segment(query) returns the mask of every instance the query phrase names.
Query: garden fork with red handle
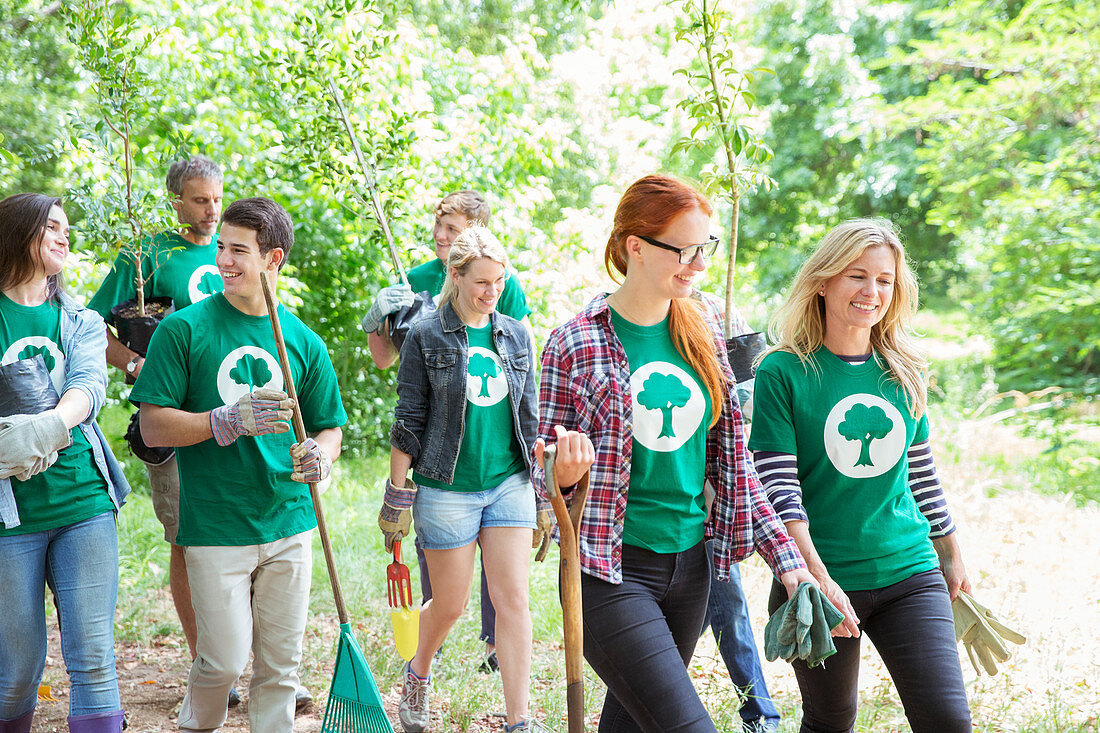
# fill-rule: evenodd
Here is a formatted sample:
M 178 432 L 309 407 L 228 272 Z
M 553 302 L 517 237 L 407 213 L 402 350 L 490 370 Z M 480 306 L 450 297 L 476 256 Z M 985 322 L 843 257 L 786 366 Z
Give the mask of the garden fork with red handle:
M 410 575 L 408 567 L 402 563 L 401 554 L 401 542 L 398 540 L 393 543 L 393 562 L 387 566 L 387 573 L 389 604 L 392 609 L 411 608 L 413 603 Z

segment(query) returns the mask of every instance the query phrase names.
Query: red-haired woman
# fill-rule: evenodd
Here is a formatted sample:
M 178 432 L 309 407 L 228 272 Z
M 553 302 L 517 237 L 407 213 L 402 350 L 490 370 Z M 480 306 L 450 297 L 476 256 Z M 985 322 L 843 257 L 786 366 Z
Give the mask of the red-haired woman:
M 790 594 L 802 580 L 813 581 L 797 548 L 765 498 L 747 453 L 740 409 L 719 326 L 720 314 L 696 295 L 693 285 L 718 243 L 710 234 L 711 205 L 695 189 L 672 177 L 652 174 L 633 183 L 621 198 L 604 256 L 608 272 L 624 278 L 616 292 L 596 297 L 583 311 L 552 333 L 542 357 L 539 440 L 552 441 L 556 425 L 588 435 L 594 447 L 589 496 L 580 528 L 585 657 L 608 687 L 599 731 L 715 731 L 714 726 L 686 671 L 705 617 L 711 575 L 703 538 L 714 538 L 714 569 L 721 580 L 728 578 L 730 565 L 758 550 Z M 584 462 L 562 460 L 573 451 L 559 444 L 558 479 L 565 487 L 581 477 Z M 708 514 L 703 483 L 716 491 Z M 535 470 L 536 487 L 544 492 L 543 472 Z

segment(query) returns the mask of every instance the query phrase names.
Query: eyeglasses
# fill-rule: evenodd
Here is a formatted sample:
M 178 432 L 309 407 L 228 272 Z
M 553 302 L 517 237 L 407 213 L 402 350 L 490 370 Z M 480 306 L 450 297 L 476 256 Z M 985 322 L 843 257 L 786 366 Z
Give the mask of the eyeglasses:
M 688 245 L 683 247 L 678 247 L 644 236 L 636 235 L 640 239 L 656 247 L 678 253 L 679 263 L 685 265 L 693 263 L 701 254 L 705 258 L 713 257 L 720 241 L 718 237 L 711 235 L 705 243 Z

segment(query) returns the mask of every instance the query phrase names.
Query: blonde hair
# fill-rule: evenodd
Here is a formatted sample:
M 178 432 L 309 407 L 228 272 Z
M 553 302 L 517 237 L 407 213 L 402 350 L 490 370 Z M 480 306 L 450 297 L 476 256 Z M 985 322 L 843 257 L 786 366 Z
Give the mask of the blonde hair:
M 507 269 L 508 261 L 503 245 L 487 227 L 476 225 L 466 227 L 456 238 L 449 249 L 447 261 L 447 272 L 440 295 L 440 306 L 453 302 L 457 294 L 457 287 L 450 273 L 452 267 L 460 274 L 465 274 L 474 261 L 481 259 L 488 259 L 498 263 Z
M 458 214 L 466 217 L 471 225 L 475 224 L 486 226 L 490 223 L 491 209 L 483 195 L 473 190 L 461 190 L 447 194 L 435 208 L 436 218 L 450 214 Z
M 818 366 L 811 355 L 823 345 L 825 330 L 825 302 L 819 292 L 831 278 L 842 273 L 869 248 L 888 247 L 894 253 L 895 269 L 893 297 L 882 319 L 871 328 L 870 342 L 876 358 L 884 359 L 893 380 L 902 387 L 910 413 L 915 418 L 920 418 L 926 410 L 926 388 L 924 376 L 928 365 L 908 330 L 915 315 L 918 298 L 918 282 L 908 262 L 897 231 L 892 223 L 882 218 L 862 218 L 845 221 L 827 234 L 793 279 L 786 299 L 769 324 L 769 332 L 774 345 L 756 361 L 774 351 L 786 351 L 796 355 L 803 364 L 810 363 L 816 372 Z
M 616 209 L 613 226 L 604 253 L 605 267 L 612 278 L 618 280 L 616 272 L 623 276 L 627 274 L 626 240 L 630 235 L 657 237 L 676 216 L 696 208 L 709 217 L 713 210 L 706 198 L 690 184 L 668 175 L 656 174 L 646 176 L 634 182 L 623 195 Z M 689 298 L 673 298 L 670 305 L 669 330 L 675 347 L 704 383 L 712 403 L 712 427 L 719 420 L 728 386 L 715 352 L 715 340 L 701 304 Z

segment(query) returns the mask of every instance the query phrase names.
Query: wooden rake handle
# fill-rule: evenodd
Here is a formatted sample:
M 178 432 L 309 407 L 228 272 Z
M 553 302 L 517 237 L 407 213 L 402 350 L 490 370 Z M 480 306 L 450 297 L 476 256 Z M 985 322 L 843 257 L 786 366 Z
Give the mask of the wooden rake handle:
M 287 394 L 294 402 L 292 417 L 292 426 L 297 442 L 302 442 L 308 437 L 305 428 L 290 367 L 277 311 L 277 307 L 267 275 L 261 275 L 261 283 L 277 348 L 280 365 Z M 340 624 L 349 624 L 348 615 L 339 580 L 320 497 L 320 493 L 316 482 L 309 482 L 309 488 L 333 593 Z
M 584 728 L 583 657 L 583 628 L 581 586 L 581 573 L 579 555 L 579 528 L 588 491 L 588 473 L 583 477 L 573 498 L 572 505 L 567 507 L 555 474 L 556 446 L 548 446 L 544 451 L 545 483 L 558 526 L 561 543 L 560 562 L 560 578 L 566 662 L 568 733 L 582 733 Z

